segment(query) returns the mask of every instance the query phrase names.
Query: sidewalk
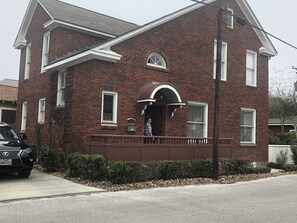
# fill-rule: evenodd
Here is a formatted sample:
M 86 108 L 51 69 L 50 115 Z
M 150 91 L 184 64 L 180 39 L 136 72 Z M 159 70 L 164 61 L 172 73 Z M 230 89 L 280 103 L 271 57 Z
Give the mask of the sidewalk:
M 90 187 L 74 183 L 65 179 L 50 175 L 35 169 L 33 169 L 31 175 L 28 179 L 21 179 L 16 176 L 18 175 L 12 175 L 0 176 L 0 202 L 10 201 L 15 200 L 28 199 L 48 197 L 52 197 L 68 195 L 83 194 L 103 192 L 105 190 L 97 188 Z

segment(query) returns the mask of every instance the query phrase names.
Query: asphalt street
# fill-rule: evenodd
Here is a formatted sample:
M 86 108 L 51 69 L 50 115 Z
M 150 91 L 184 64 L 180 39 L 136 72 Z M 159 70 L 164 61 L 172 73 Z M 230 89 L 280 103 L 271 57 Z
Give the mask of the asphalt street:
M 264 179 L 255 181 L 245 182 L 227 185 L 203 185 L 168 188 L 159 188 L 135 191 L 108 192 L 83 195 L 39 199 L 5 202 L 0 203 L 0 209 L 1 223 L 5 223 L 20 222 L 41 223 L 45 222 L 82 223 L 80 222 L 95 223 L 101 222 L 116 223 L 120 222 L 139 223 L 167 222 L 176 223 L 186 222 L 221 223 L 229 222 L 244 223 L 262 223 L 296 222 L 297 216 L 296 208 L 297 194 L 296 190 L 297 180 L 297 175 L 287 175 L 278 177 Z

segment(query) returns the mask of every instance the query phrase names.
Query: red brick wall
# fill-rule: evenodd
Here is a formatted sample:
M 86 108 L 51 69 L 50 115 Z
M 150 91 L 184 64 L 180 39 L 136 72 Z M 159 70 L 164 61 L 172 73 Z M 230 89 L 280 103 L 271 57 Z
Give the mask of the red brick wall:
M 208 122 L 208 136 L 212 137 L 213 125 L 213 101 L 214 97 L 213 58 L 214 40 L 216 36 L 216 9 L 204 7 L 116 45 L 111 49 L 123 56 L 117 64 L 95 60 L 93 60 L 71 67 L 66 82 L 71 79 L 71 85 L 67 85 L 68 89 L 66 106 L 62 110 L 55 108 L 56 84 L 52 84 L 49 91 L 49 74 L 41 75 L 37 71 L 41 61 L 36 59 L 36 79 L 32 80 L 30 72 L 30 84 L 22 81 L 22 75 L 24 59 L 24 51 L 21 57 L 21 75 L 20 103 L 27 98 L 28 102 L 28 123 L 37 123 L 37 98 L 45 96 L 51 100 L 50 105 L 50 111 L 47 105 L 46 115 L 52 118 L 61 120 L 60 127 L 61 137 L 63 138 L 63 118 L 66 110 L 70 115 L 71 130 L 69 134 L 71 139 L 70 149 L 88 151 L 89 145 L 89 135 L 98 133 L 105 134 L 126 134 L 127 118 L 136 118 L 137 134 L 143 134 L 144 116 L 140 115 L 142 107 L 136 102 L 139 90 L 147 83 L 154 81 L 171 83 L 176 87 L 182 98 L 183 102 L 193 101 L 207 103 L 209 107 Z M 248 26 L 242 27 L 234 23 L 234 29 L 227 28 L 223 23 L 223 41 L 228 43 L 228 72 L 227 81 L 221 83 L 220 132 L 220 137 L 227 138 L 233 138 L 233 149 L 232 153 L 233 157 L 244 156 L 256 161 L 267 161 L 268 133 L 267 123 L 268 79 L 268 58 L 258 54 L 257 87 L 250 87 L 245 85 L 245 70 L 246 50 L 248 49 L 256 52 L 262 46 L 254 31 Z M 241 107 L 256 109 L 257 113 L 257 141 L 255 146 L 240 146 L 240 111 Z M 118 92 L 118 122 L 116 127 L 101 126 L 101 107 L 103 90 Z M 173 118 L 169 118 L 166 110 L 165 114 L 165 136 L 186 136 L 186 126 L 188 107 L 185 106 L 177 112 Z M 83 37 L 78 34 L 73 37 L 68 36 L 74 32 L 57 29 L 52 33 L 56 42 L 61 42 L 54 36 L 66 35 L 66 41 L 50 50 L 50 58 L 58 57 L 71 48 L 78 48 L 80 44 L 89 42 L 93 45 L 92 38 L 79 41 Z M 153 52 L 158 52 L 165 58 L 168 70 L 164 71 L 148 68 L 146 64 L 147 56 Z M 38 15 L 38 9 L 31 27 L 36 27 L 28 32 L 33 37 L 39 33 L 44 33 L 42 26 L 33 24 L 45 14 Z M 236 15 L 244 17 L 235 2 L 230 0 L 224 5 L 233 9 Z M 37 57 L 41 55 L 42 36 L 39 34 L 39 52 Z M 52 81 L 56 82 L 57 73 L 51 73 Z M 46 135 L 46 131 L 42 134 Z

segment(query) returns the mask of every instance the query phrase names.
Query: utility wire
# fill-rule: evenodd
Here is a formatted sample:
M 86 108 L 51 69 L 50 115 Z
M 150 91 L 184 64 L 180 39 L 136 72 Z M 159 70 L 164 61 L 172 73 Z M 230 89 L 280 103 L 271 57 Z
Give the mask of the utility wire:
M 287 42 L 272 34 L 257 26 L 252 24 L 244 19 L 238 16 L 236 16 L 229 11 L 224 9 L 225 8 L 221 8 L 218 6 L 204 2 L 205 1 L 194 0 L 190 0 L 194 2 L 203 4 L 214 8 L 221 9 L 223 10 L 223 12 L 231 15 L 235 18 L 236 18 L 237 23 L 239 23 L 241 25 L 248 25 L 263 32 L 268 35 L 289 46 L 295 49 L 297 49 L 297 47 Z

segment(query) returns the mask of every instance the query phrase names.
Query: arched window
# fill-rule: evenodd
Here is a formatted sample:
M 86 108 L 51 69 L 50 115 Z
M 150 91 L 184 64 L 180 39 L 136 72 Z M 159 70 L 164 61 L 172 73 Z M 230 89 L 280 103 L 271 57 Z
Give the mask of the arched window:
M 160 54 L 156 53 L 151 53 L 153 54 L 150 54 L 147 61 L 147 65 L 150 66 L 161 68 L 167 69 L 166 68 L 166 64 L 164 59 Z

